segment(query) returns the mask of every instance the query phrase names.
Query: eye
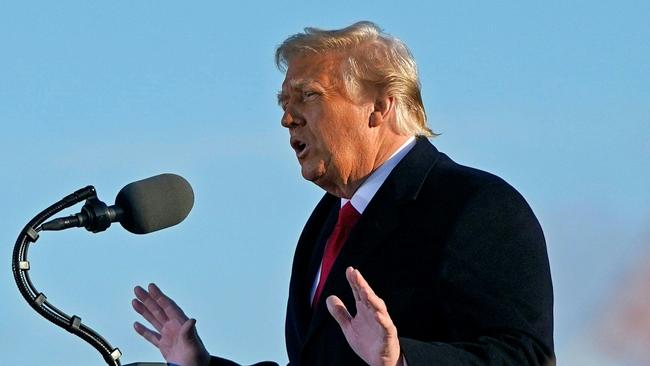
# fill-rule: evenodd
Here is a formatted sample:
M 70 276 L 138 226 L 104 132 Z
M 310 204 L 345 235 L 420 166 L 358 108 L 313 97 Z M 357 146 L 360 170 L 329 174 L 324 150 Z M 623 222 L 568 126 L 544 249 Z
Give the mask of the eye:
M 278 95 L 277 102 L 279 107 L 281 107 L 283 111 L 286 111 L 289 101 L 289 100 L 290 99 L 283 95 Z
M 309 100 L 313 99 L 319 95 L 319 93 L 314 91 L 304 91 L 302 94 L 303 101 L 304 100 Z

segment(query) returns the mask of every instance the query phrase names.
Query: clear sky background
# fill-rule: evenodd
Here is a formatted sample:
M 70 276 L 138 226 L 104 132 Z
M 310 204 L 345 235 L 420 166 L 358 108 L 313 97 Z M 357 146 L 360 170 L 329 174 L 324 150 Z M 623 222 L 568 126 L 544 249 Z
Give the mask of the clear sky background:
M 372 20 L 409 45 L 419 65 L 425 105 L 432 129 L 442 134 L 433 143 L 458 162 L 493 172 L 507 180 L 527 198 L 541 222 L 547 238 L 555 290 L 556 346 L 560 364 L 580 365 L 597 358 L 604 365 L 631 365 L 638 361 L 611 358 L 589 340 L 590 329 L 599 323 L 632 269 L 650 263 L 650 1 L 467 1 L 442 2 L 334 1 L 320 2 L 20 1 L 0 1 L 0 258 L 6 258 L 0 273 L 0 365 L 103 365 L 100 355 L 83 341 L 46 321 L 30 308 L 17 291 L 10 269 L 11 251 L 19 231 L 37 212 L 74 190 L 92 184 L 108 204 L 126 183 L 165 172 L 186 176 L 196 192 L 195 208 L 180 226 L 138 237 L 116 226 L 99 235 L 80 230 L 43 234 L 30 251 L 32 280 L 53 304 L 70 314 L 76 314 L 123 352 L 122 362 L 162 360 L 158 352 L 131 329 L 138 316 L 130 307 L 133 285 L 155 281 L 195 318 L 201 335 L 210 352 L 245 363 L 268 359 L 286 362 L 283 327 L 291 260 L 299 232 L 323 191 L 302 179 L 274 98 L 284 76 L 273 65 L 273 50 L 283 39 L 307 26 L 339 28 L 360 20 Z M 77 213 L 80 205 L 64 213 Z

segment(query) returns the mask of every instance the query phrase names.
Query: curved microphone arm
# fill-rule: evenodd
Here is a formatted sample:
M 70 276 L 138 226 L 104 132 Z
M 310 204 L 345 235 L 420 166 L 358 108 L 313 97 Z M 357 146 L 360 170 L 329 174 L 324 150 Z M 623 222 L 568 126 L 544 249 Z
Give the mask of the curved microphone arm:
M 77 316 L 70 316 L 58 309 L 48 302 L 46 296 L 35 288 L 29 277 L 30 264 L 27 258 L 29 245 L 38 239 L 42 223 L 53 215 L 86 199 L 96 199 L 96 192 L 94 186 L 87 186 L 65 197 L 58 202 L 52 205 L 34 217 L 21 232 L 15 244 L 12 259 L 12 269 L 16 283 L 22 295 L 32 308 L 45 318 L 60 327 L 76 335 L 94 347 L 102 356 L 108 365 L 115 366 L 121 366 L 119 359 L 121 353 L 118 348 L 113 348 L 105 339 L 92 329 L 81 323 L 81 319 Z

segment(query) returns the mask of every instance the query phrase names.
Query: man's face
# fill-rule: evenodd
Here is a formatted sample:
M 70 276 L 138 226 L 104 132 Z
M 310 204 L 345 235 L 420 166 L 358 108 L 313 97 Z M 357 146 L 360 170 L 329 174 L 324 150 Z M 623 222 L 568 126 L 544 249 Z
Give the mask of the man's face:
M 303 177 L 317 184 L 329 192 L 339 196 L 346 196 L 342 188 L 359 179 L 365 178 L 372 168 L 372 162 L 365 161 L 371 157 L 364 153 L 364 146 L 368 145 L 370 136 L 369 119 L 373 109 L 373 99 L 363 97 L 351 98 L 346 91 L 344 82 L 341 77 L 341 56 L 334 54 L 297 56 L 289 62 L 286 75 L 279 98 L 279 102 L 285 112 L 280 123 L 290 131 L 290 143 L 295 152 L 301 167 Z

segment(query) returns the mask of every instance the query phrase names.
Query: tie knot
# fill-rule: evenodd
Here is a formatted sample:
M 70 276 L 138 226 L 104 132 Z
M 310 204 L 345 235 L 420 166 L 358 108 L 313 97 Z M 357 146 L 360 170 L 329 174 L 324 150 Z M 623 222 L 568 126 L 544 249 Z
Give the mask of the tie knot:
M 361 216 L 361 215 L 354 207 L 350 202 L 345 203 L 339 212 L 339 216 L 337 221 L 337 225 L 340 225 L 348 228 L 352 228 L 354 226 Z

